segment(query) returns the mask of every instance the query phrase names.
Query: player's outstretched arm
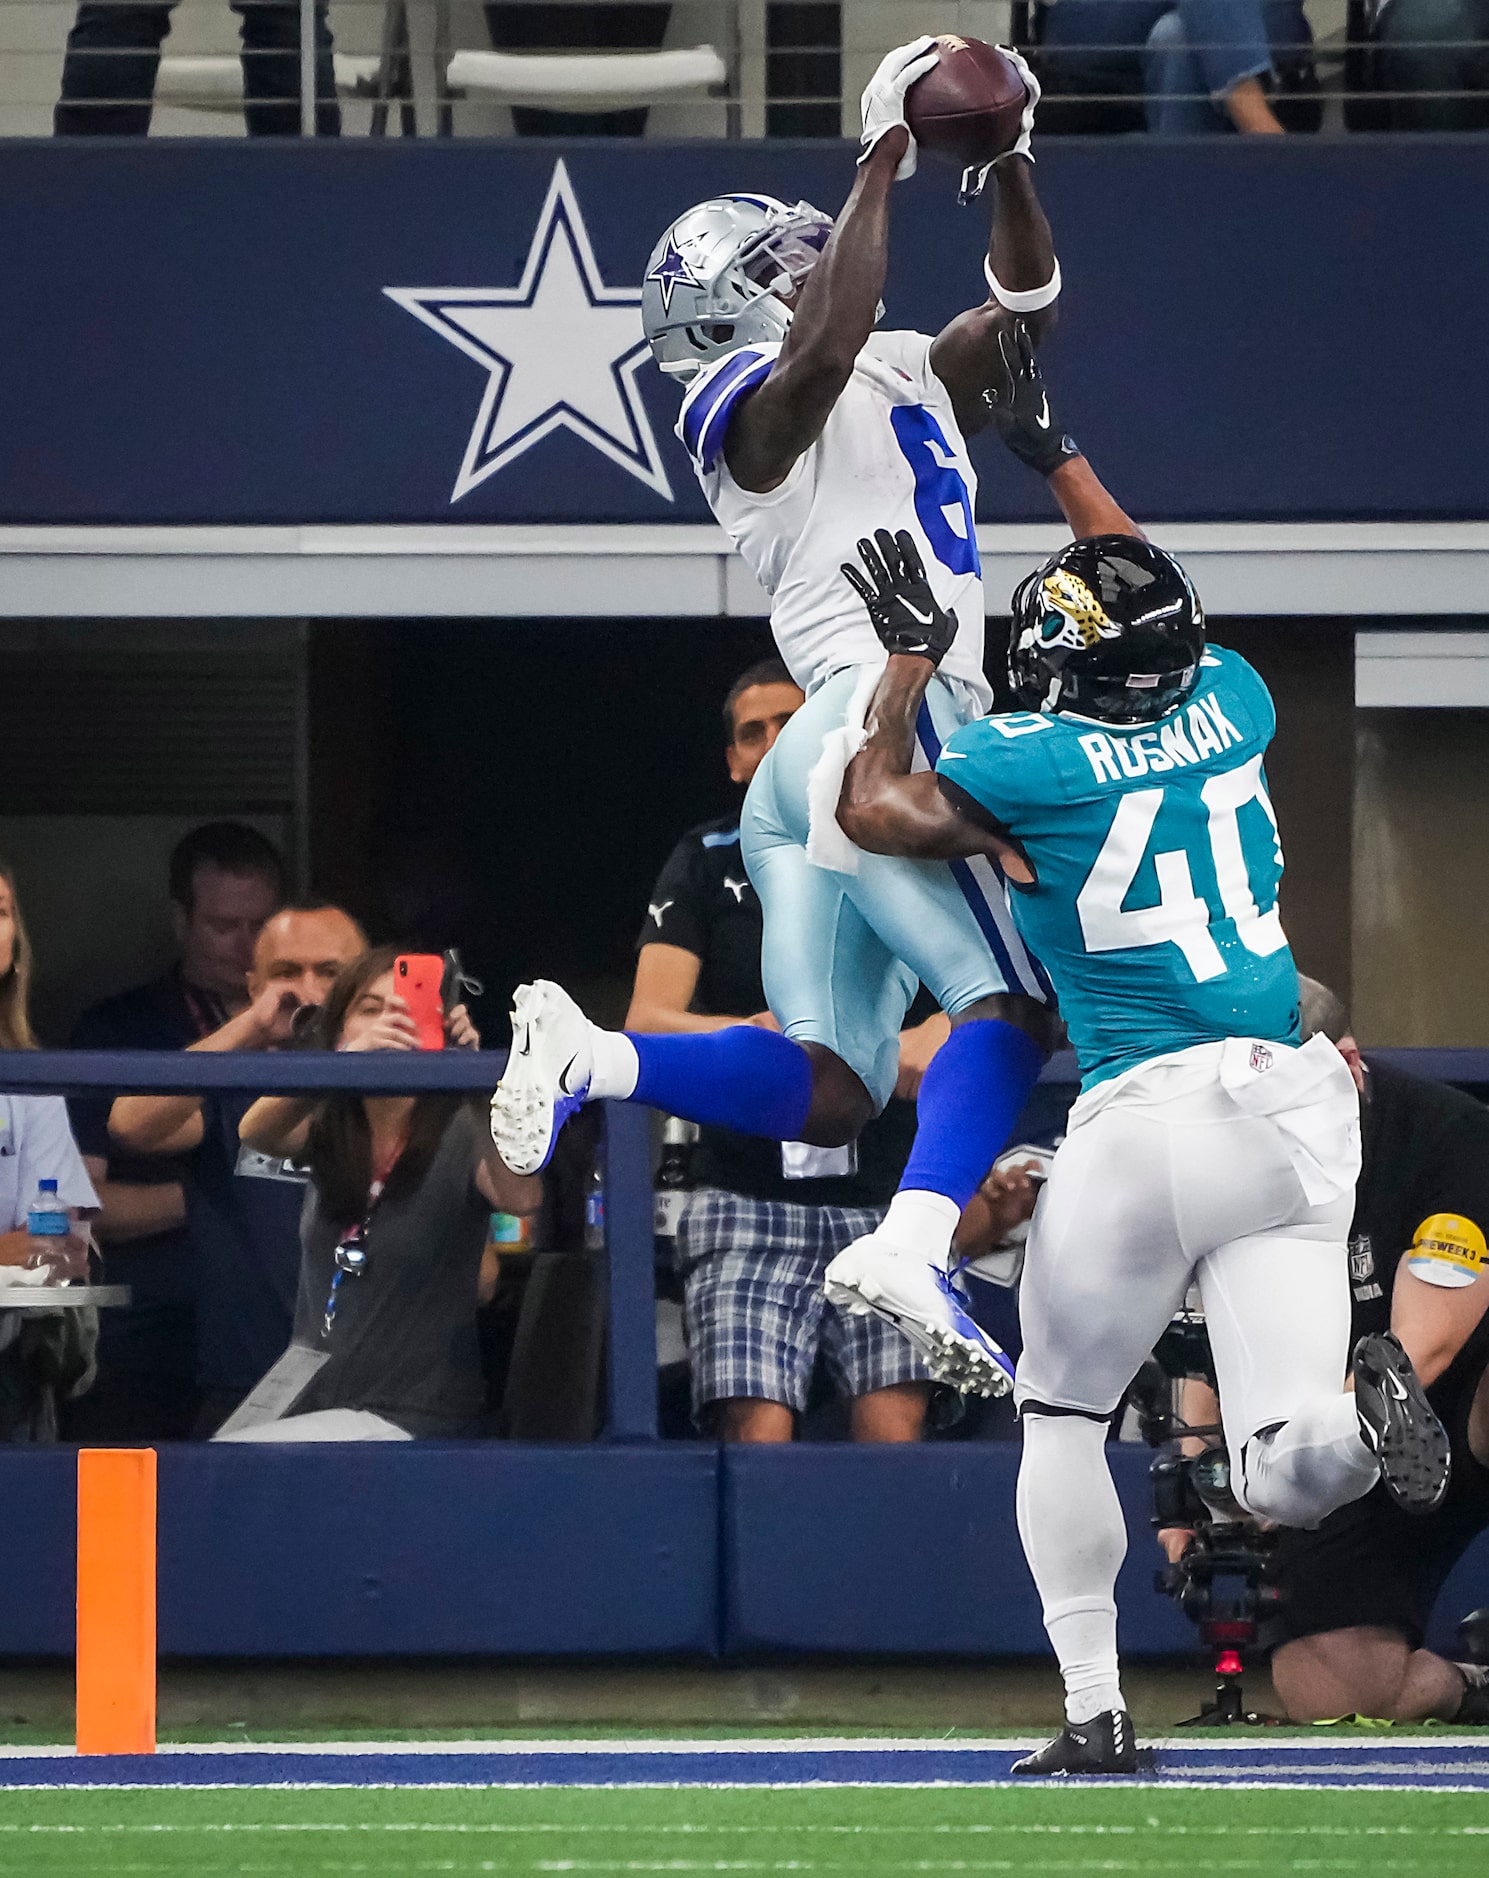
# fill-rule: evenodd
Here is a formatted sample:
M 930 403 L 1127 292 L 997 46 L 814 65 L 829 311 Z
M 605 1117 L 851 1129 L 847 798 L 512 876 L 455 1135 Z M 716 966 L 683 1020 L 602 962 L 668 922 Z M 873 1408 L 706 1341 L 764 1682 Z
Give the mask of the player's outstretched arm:
M 723 447 L 730 474 L 743 489 L 765 494 L 782 483 L 798 458 L 817 440 L 875 324 L 887 269 L 889 193 L 909 145 L 909 130 L 897 127 L 887 130 L 860 165 L 854 186 L 821 255 L 805 282 L 777 362 L 760 388 L 741 400 L 729 422 Z
M 927 859 L 953 859 L 979 854 L 995 856 L 1020 879 L 1032 878 L 1017 851 L 963 814 L 930 771 L 911 774 L 917 718 L 927 685 L 956 634 L 957 621 L 935 602 L 912 535 L 881 530 L 857 544 L 864 571 L 845 564 L 842 571 L 862 597 L 877 635 L 890 656 L 866 715 L 864 746 L 848 767 L 838 806 L 838 822 L 850 839 L 867 851 Z
M 996 381 L 1001 365 L 997 352 L 999 336 L 1014 316 L 1021 318 L 1039 344 L 1054 326 L 1061 282 L 1051 232 L 1035 188 L 1030 144 L 1040 91 L 1037 79 L 1017 52 L 1007 47 L 1001 49 L 1019 66 L 1029 95 L 1020 134 L 1012 150 L 989 166 L 995 181 L 994 211 L 984 269 L 990 291 L 988 301 L 952 322 L 932 344 L 931 366 L 951 394 L 961 429 L 969 435 L 985 427 L 990 417 L 982 401 L 986 388 Z
M 1144 532 L 1126 513 L 1105 488 L 1084 456 L 1077 455 L 1062 463 L 1048 478 L 1049 486 L 1060 505 L 1075 539 L 1083 539 L 1100 535 L 1123 534 L 1145 539 Z
M 1035 355 L 1033 338 L 1024 319 L 1015 320 L 999 337 L 1000 375 L 985 395 L 988 412 L 1008 450 L 1046 479 L 1077 540 L 1105 534 L 1143 535 L 1139 527 L 1115 501 L 1053 413 L 1046 386 Z

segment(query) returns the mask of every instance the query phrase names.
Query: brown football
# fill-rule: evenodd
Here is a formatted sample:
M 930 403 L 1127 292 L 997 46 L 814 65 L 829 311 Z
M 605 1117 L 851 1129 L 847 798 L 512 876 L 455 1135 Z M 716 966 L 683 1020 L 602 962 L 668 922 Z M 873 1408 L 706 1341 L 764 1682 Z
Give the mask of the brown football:
M 959 169 L 972 165 L 982 165 L 1007 152 L 1016 141 L 1027 100 L 1026 86 L 1017 69 L 1001 49 L 981 41 L 947 34 L 937 38 L 940 55 L 937 65 L 912 85 L 906 95 L 906 119 L 921 149 Z

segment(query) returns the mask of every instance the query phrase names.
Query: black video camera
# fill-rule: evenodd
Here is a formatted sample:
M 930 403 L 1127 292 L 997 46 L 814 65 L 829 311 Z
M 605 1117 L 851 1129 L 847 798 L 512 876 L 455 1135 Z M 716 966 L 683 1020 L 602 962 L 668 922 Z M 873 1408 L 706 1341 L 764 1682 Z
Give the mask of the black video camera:
M 1208 1341 L 1202 1319 L 1185 1313 L 1169 1327 L 1129 1392 L 1145 1442 L 1161 1451 L 1151 1462 L 1152 1527 L 1190 1529 L 1194 1539 L 1180 1558 L 1155 1572 L 1155 1589 L 1173 1598 L 1215 1656 L 1216 1698 L 1186 1725 L 1216 1726 L 1275 1719 L 1244 1711 L 1241 1686 L 1244 1653 L 1255 1646 L 1260 1625 L 1277 1607 L 1281 1594 L 1275 1580 L 1276 1535 L 1257 1526 L 1232 1495 L 1228 1451 L 1217 1444 L 1188 1455 L 1177 1446 L 1185 1437 L 1219 1442 L 1223 1433 L 1218 1425 L 1189 1425 L 1173 1410 L 1174 1382 L 1192 1378 L 1215 1385 Z

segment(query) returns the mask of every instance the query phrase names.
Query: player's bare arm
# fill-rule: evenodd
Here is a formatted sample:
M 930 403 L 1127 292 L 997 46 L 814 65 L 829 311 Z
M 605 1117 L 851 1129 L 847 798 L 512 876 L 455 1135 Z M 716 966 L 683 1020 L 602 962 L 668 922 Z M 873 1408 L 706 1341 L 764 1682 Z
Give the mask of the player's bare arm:
M 999 342 L 1017 319 L 1034 344 L 1041 343 L 1056 322 L 1059 276 L 1051 232 L 1036 191 L 1032 163 L 1025 155 L 1011 153 L 993 164 L 995 197 L 986 268 L 991 290 L 985 303 L 955 318 L 932 343 L 930 365 L 950 393 L 960 428 L 966 436 L 984 429 L 992 419 L 986 393 L 1000 381 L 1006 366 Z
M 852 373 L 855 360 L 873 331 L 887 271 L 890 188 L 911 141 L 903 126 L 889 129 L 862 162 L 851 192 L 819 260 L 803 286 L 777 362 L 758 390 L 738 403 L 725 436 L 723 455 L 736 484 L 752 493 L 765 493 L 781 485 L 800 456 L 817 440 Z
M 935 667 L 928 658 L 893 654 L 872 699 L 866 724 L 867 742 L 848 768 L 838 808 L 838 821 L 849 838 L 866 851 L 922 859 L 956 859 L 982 853 L 1002 859 L 1003 845 L 961 813 L 943 793 L 933 772 L 910 773 L 915 727 L 920 704 Z
M 877 634 L 891 656 L 868 709 L 865 745 L 848 767 L 838 806 L 838 822 L 850 839 L 867 851 L 923 859 L 952 859 L 981 854 L 995 858 L 1013 879 L 1030 883 L 1034 875 L 1016 848 L 969 814 L 944 790 L 933 772 L 911 773 L 917 717 L 927 686 L 956 631 L 957 621 L 935 603 L 913 538 L 906 531 L 895 537 L 883 530 L 858 544 L 865 572 L 845 564 L 843 571 L 864 600 Z

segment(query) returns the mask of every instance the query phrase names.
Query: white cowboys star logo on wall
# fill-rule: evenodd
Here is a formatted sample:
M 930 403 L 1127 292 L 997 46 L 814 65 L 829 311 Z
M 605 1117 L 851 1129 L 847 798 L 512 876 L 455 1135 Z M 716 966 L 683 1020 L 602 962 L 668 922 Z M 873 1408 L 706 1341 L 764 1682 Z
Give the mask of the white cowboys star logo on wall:
M 569 430 L 665 499 L 674 497 L 635 379 L 648 354 L 640 323 L 640 290 L 603 285 L 574 188 L 562 159 L 555 166 L 518 286 L 511 288 L 385 288 L 386 295 L 482 366 L 490 374 L 450 501 L 456 502 L 556 431 Z

